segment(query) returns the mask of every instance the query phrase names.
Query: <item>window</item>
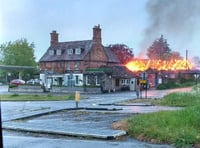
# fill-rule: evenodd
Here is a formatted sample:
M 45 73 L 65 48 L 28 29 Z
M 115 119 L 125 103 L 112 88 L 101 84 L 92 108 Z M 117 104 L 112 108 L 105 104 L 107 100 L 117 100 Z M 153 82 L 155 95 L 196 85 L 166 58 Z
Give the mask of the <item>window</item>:
M 54 70 L 55 64 L 54 62 L 51 62 L 51 70 Z
M 70 87 L 74 86 L 74 82 L 75 84 L 73 74 L 72 73 L 68 75 L 67 78 L 68 86 L 72 86 Z
M 44 68 L 46 68 L 46 64 L 47 65 L 45 61 L 43 64 Z
M 97 76 L 95 76 L 96 85 L 99 86 L 100 84 L 100 78 Z
M 75 52 L 76 55 L 80 55 L 81 53 L 81 48 L 77 48 L 76 47 Z
M 130 80 L 128 78 L 126 81 L 126 84 L 130 84 Z
M 88 74 L 86 77 L 86 85 L 90 85 L 89 78 Z
M 73 53 L 73 49 L 68 49 L 68 55 L 72 55 Z
M 120 83 L 119 79 L 116 79 L 116 86 L 119 86 L 120 85 L 119 81 Z
M 58 55 L 58 56 L 62 54 L 62 53 L 61 49 L 57 49 L 59 50 L 56 50 L 56 55 Z
M 68 81 L 73 79 L 73 74 L 72 73 L 68 75 Z
M 49 55 L 54 55 L 54 50 L 49 50 Z
M 75 77 L 75 84 L 79 84 L 79 76 L 77 74 Z
M 67 63 L 66 61 L 67 70 L 70 70 L 71 69 L 71 65 L 69 60 Z
M 130 80 L 128 79 L 122 79 L 121 82 L 122 85 L 126 85 L 130 84 Z
M 79 61 L 76 61 L 74 66 L 75 70 L 79 70 Z
M 63 62 L 59 62 L 58 64 L 58 68 L 63 68 Z

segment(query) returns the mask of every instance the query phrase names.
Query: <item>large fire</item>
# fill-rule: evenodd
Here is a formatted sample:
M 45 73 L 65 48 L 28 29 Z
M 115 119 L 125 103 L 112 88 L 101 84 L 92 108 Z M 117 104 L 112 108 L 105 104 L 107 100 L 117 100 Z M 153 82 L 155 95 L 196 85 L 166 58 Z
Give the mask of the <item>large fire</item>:
M 163 70 L 169 71 L 168 70 L 174 71 L 183 70 L 191 69 L 192 67 L 192 63 L 190 61 L 186 60 L 168 60 L 170 61 L 162 60 L 148 60 L 136 59 L 134 60 L 133 60 L 129 62 L 125 65 L 129 70 L 134 71 L 144 71 L 149 69 L 160 70 L 158 71 Z

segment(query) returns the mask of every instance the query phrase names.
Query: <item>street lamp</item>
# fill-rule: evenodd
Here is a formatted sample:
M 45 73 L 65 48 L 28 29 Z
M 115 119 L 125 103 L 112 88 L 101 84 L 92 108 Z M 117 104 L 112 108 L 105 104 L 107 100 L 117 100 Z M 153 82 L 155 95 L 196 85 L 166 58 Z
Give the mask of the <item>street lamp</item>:
M 195 73 L 194 76 L 196 80 L 196 87 L 198 83 L 198 80 L 199 74 Z

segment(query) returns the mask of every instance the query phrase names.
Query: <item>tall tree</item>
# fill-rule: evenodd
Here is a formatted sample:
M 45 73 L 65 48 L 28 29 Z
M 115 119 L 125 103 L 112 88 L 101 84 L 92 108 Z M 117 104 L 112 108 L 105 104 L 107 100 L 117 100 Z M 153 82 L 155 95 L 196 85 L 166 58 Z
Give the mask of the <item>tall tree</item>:
M 134 55 L 132 49 L 127 46 L 123 44 L 112 44 L 114 45 L 109 45 L 109 46 L 111 50 L 116 56 L 119 60 L 121 64 L 125 64 L 134 58 Z
M 7 65 L 24 66 L 36 66 L 35 58 L 34 53 L 34 45 L 32 42 L 30 45 L 26 39 L 21 39 L 13 42 L 9 42 L 1 45 L 1 60 L 2 64 Z M 32 73 L 33 71 L 34 70 L 30 71 L 29 69 L 28 73 Z M 13 73 L 17 73 L 19 71 L 12 71 Z M 22 72 L 24 72 L 23 70 Z
M 168 45 L 166 40 L 162 37 L 164 36 L 162 34 L 161 37 L 157 40 L 154 41 L 152 45 L 148 48 L 147 53 L 147 57 L 148 55 L 149 59 L 154 59 L 159 60 L 157 59 L 167 60 L 169 59 L 171 50 L 169 47 L 169 45 Z
M 168 44 L 166 39 L 163 38 L 163 35 L 161 35 L 161 37 L 153 42 L 153 43 L 147 50 L 147 55 L 149 59 L 160 60 L 158 59 L 163 60 L 179 59 L 182 59 L 182 57 L 181 57 L 179 52 L 172 51 L 169 47 L 169 44 Z
M 35 63 L 34 49 L 34 45 L 33 43 L 29 44 L 26 39 L 22 39 L 14 42 L 10 42 L 2 45 L 1 47 L 2 51 L 2 58 L 3 64 L 7 65 L 11 65 L 28 66 L 35 66 L 36 62 Z

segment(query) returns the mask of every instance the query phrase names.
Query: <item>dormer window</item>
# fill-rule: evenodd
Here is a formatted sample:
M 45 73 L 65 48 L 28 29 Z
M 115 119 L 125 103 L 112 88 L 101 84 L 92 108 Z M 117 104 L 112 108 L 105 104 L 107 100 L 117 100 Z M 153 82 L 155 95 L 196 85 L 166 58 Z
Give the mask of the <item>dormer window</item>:
M 54 54 L 54 50 L 49 50 L 49 55 L 53 56 Z
M 62 53 L 61 49 L 57 49 L 59 50 L 56 50 L 56 55 L 58 55 L 58 56 L 62 54 Z
M 81 53 L 81 48 L 77 48 L 76 47 L 75 52 L 76 55 L 80 55 Z
M 68 55 L 72 55 L 73 53 L 73 49 L 68 49 L 67 53 L 68 51 Z

